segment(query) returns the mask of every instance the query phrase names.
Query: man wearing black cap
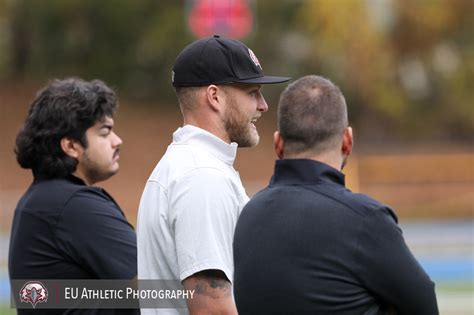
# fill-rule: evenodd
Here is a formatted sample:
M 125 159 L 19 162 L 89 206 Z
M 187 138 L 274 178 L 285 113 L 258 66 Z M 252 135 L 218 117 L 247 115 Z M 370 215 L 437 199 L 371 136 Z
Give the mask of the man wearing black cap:
M 184 48 L 177 58 L 172 74 L 172 80 L 184 119 L 184 125 L 173 134 L 173 141 L 148 180 L 141 199 L 138 218 L 138 259 L 140 279 L 179 279 L 186 289 L 194 290 L 193 298 L 188 300 L 187 306 L 190 314 L 235 314 L 236 310 L 232 295 L 233 267 L 232 242 L 235 225 L 241 210 L 248 200 L 238 174 L 233 167 L 238 147 L 252 147 L 258 144 L 260 138 L 254 123 L 268 107 L 260 91 L 261 85 L 284 82 L 290 78 L 265 76 L 259 61 L 253 52 L 241 42 L 215 36 L 196 41 Z M 143 312 L 158 313 L 161 310 L 147 310 Z M 165 310 L 168 314 L 174 310 Z

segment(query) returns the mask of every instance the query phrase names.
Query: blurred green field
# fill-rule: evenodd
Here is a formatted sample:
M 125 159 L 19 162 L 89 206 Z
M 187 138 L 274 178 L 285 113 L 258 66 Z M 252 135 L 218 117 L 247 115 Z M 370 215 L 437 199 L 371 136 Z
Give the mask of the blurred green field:
M 471 282 L 460 282 L 459 283 L 447 284 L 443 284 L 439 285 L 436 289 L 440 314 L 453 315 L 470 315 L 474 314 L 474 284 Z
M 0 313 L 3 315 L 7 315 L 16 314 L 16 313 L 15 309 L 11 309 L 9 305 L 1 304 L 0 305 Z

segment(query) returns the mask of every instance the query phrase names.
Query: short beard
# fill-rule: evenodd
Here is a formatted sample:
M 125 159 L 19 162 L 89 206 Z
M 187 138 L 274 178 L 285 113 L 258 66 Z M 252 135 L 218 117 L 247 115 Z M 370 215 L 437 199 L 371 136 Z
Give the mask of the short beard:
M 239 111 L 236 102 L 230 97 L 230 101 L 226 110 L 226 114 L 224 124 L 225 129 L 231 142 L 237 143 L 239 147 L 252 147 L 256 146 L 259 142 L 259 137 L 258 132 L 255 138 L 252 134 L 252 131 L 250 125 L 250 121 L 246 121 L 248 118 L 243 115 L 241 111 Z
M 89 158 L 87 150 L 84 153 L 84 158 L 83 162 L 84 166 L 84 172 L 90 183 L 93 184 L 99 182 L 104 181 L 116 174 L 119 171 L 105 171 L 94 161 Z

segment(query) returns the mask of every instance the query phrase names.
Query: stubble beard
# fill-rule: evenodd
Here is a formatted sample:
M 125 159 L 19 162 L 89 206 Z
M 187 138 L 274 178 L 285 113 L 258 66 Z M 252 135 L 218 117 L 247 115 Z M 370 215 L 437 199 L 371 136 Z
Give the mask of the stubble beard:
M 257 131 L 252 129 L 250 123 L 250 119 L 247 117 L 239 110 L 235 101 L 231 100 L 227 109 L 224 124 L 225 129 L 231 142 L 236 142 L 239 147 L 252 147 L 256 146 L 259 142 L 259 136 Z
M 83 166 L 83 171 L 85 175 L 88 179 L 91 184 L 99 182 L 104 181 L 116 174 L 118 172 L 118 168 L 115 170 L 106 170 L 96 162 L 90 159 L 89 155 L 87 149 L 84 153 Z

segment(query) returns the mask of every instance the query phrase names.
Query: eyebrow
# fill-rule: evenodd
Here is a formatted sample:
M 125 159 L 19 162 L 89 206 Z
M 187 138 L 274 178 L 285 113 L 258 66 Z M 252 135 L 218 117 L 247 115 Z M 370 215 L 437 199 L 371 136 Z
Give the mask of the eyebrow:
M 254 85 L 256 86 L 250 86 L 246 88 L 246 90 L 251 91 L 256 91 L 256 90 L 260 91 L 262 87 L 258 85 Z
M 113 124 L 107 123 L 103 123 L 105 124 L 101 125 L 99 129 L 107 128 L 107 129 L 111 130 L 113 128 Z

